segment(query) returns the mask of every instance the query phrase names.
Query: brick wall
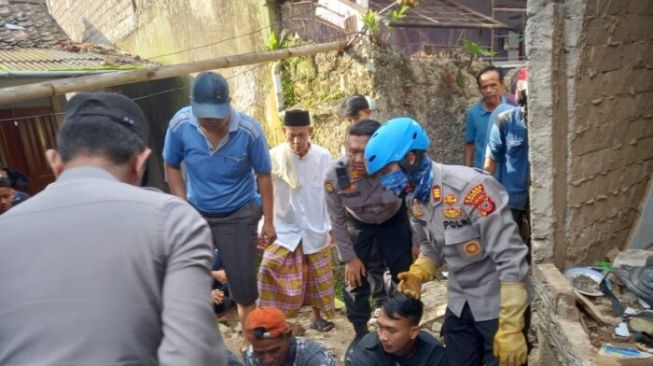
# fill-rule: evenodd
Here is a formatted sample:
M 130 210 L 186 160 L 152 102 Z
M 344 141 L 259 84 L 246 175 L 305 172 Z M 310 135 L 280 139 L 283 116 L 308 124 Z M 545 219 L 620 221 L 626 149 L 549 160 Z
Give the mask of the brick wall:
M 554 260 L 560 268 L 568 264 L 592 263 L 603 258 L 611 248 L 623 248 L 640 209 L 640 205 L 653 169 L 653 112 L 649 109 L 653 99 L 653 34 L 648 30 L 653 22 L 653 2 L 637 0 L 569 0 L 556 2 L 529 0 L 527 39 L 530 73 L 529 126 L 533 185 L 531 194 L 534 247 L 536 261 Z
M 570 262 L 592 262 L 601 258 L 613 247 L 623 248 L 635 219 L 653 169 L 653 112 L 650 108 L 653 98 L 653 33 L 649 30 L 653 20 L 653 2 L 637 0 L 601 1 L 587 1 L 583 23 L 583 36 L 580 41 L 581 54 L 576 81 L 577 98 L 575 103 L 576 115 L 573 130 L 570 130 L 569 225 L 567 257 Z

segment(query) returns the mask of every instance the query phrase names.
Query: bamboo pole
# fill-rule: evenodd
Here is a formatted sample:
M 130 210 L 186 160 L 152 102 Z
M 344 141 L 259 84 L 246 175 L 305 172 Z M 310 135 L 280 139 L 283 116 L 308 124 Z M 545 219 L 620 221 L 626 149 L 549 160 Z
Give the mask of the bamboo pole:
M 304 56 L 325 52 L 344 49 L 348 41 L 336 41 L 332 42 L 270 51 L 249 53 L 181 64 L 149 67 L 144 69 L 106 73 L 20 85 L 0 89 L 0 106 L 7 104 L 72 92 L 99 90 L 108 87 L 150 80 L 154 80 L 179 76 L 201 71 L 241 66 L 279 60 L 291 57 Z

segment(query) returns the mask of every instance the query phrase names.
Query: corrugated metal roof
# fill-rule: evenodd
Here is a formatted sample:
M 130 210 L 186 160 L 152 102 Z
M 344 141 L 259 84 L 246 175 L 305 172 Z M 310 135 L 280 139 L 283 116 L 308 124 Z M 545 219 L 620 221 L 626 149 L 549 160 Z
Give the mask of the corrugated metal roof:
M 138 63 L 123 65 L 125 64 L 118 65 L 114 64 L 105 56 L 93 53 L 86 52 L 82 53 L 75 53 L 58 50 L 42 49 L 20 49 L 16 50 L 0 50 L 0 72 L 5 71 L 64 71 L 87 70 L 113 70 L 139 67 Z

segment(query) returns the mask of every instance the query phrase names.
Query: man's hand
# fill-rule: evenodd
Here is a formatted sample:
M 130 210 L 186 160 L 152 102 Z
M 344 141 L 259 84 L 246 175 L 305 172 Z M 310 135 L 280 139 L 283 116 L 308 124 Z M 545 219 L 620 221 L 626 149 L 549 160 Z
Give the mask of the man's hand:
M 420 299 L 421 295 L 421 291 L 422 281 L 416 274 L 409 272 L 403 272 L 398 275 L 400 282 L 397 288 L 397 291 L 405 295 L 418 299 Z
M 273 243 L 276 239 L 276 232 L 274 226 L 271 222 L 266 221 L 263 225 L 261 231 L 258 244 L 259 249 L 265 249 L 269 244 Z
M 220 270 L 216 271 L 212 271 L 211 274 L 214 280 L 215 280 L 223 284 L 225 284 L 227 281 L 226 272 L 223 270 Z
M 355 288 L 362 286 L 362 281 L 366 279 L 363 278 L 366 276 L 366 269 L 363 263 L 357 258 L 351 260 L 345 264 L 345 279 L 350 287 Z
M 328 239 L 328 243 L 329 247 L 334 248 L 336 248 L 336 242 L 335 238 L 333 234 L 333 231 L 330 231 L 329 234 Z
M 224 293 L 218 289 L 213 289 L 215 290 L 212 290 L 211 294 L 213 302 L 218 305 L 222 303 L 224 300 Z

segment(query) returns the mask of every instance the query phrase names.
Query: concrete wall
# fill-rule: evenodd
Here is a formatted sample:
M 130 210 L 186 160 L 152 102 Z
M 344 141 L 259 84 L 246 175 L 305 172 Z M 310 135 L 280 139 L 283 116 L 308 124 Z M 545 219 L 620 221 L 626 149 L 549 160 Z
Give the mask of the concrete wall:
M 274 9 L 269 9 L 267 0 L 174 0 L 166 1 L 144 0 L 118 0 L 114 1 L 96 0 L 77 1 L 67 0 L 47 0 L 49 10 L 62 27 L 74 41 L 110 44 L 129 53 L 164 64 L 175 64 L 265 50 L 265 42 L 271 31 L 270 13 L 274 14 Z M 273 125 L 279 124 L 275 101 L 271 86 L 270 64 L 260 64 L 218 70 L 229 80 L 232 101 L 236 108 L 256 117 L 268 133 Z M 152 131 L 165 130 L 170 119 L 179 108 L 188 104 L 189 79 L 185 79 L 185 85 L 177 85 L 170 94 L 151 98 L 143 106 L 157 128 Z M 180 82 L 165 81 L 148 85 L 142 84 L 124 87 L 123 92 L 135 96 L 142 95 L 144 91 L 163 91 L 151 88 Z M 150 167 L 151 181 L 158 186 L 163 174 L 159 163 Z M 151 141 L 156 157 L 160 156 L 163 136 L 152 135 L 160 140 Z M 165 104 L 162 108 L 157 107 L 157 103 Z
M 653 100 L 653 34 L 648 30 L 653 21 L 653 2 L 635 0 L 591 1 L 569 0 L 563 1 L 529 0 L 526 39 L 529 64 L 529 134 L 532 184 L 531 199 L 534 257 L 537 262 L 553 260 L 560 267 L 570 264 L 591 263 L 603 259 L 610 249 L 624 247 L 627 236 L 640 210 L 640 204 L 653 169 L 653 114 L 648 107 Z
M 174 0 L 166 1 L 144 0 L 119 0 L 115 1 L 95 0 L 80 1 L 62 0 L 47 0 L 50 12 L 73 40 L 111 44 L 132 54 L 164 64 L 171 64 L 195 61 L 224 56 L 264 50 L 266 40 L 270 31 L 270 19 L 267 2 L 263 0 L 218 1 L 210 0 Z M 253 69 L 249 66 L 220 70 L 229 80 L 235 105 L 263 121 L 273 103 L 267 95 L 270 86 L 269 67 L 264 65 Z

